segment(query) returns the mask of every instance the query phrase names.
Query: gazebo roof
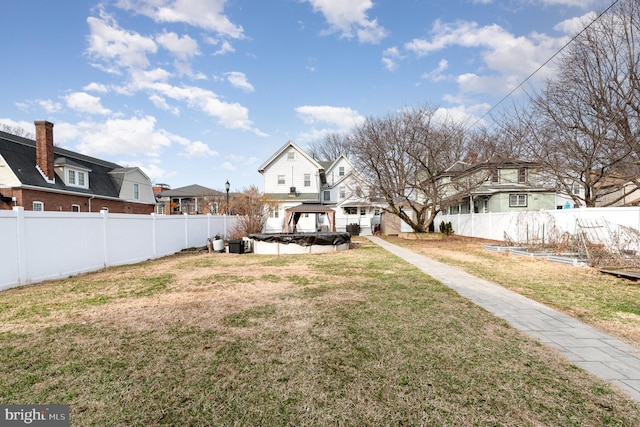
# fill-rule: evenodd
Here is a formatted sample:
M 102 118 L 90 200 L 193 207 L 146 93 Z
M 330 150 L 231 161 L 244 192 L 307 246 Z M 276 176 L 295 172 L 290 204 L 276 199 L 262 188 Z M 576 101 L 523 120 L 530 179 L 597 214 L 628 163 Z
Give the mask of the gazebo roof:
M 326 212 L 335 211 L 330 206 L 317 203 L 304 203 L 299 205 L 285 209 L 285 211 L 290 212 L 303 212 L 307 213 L 312 212 Z

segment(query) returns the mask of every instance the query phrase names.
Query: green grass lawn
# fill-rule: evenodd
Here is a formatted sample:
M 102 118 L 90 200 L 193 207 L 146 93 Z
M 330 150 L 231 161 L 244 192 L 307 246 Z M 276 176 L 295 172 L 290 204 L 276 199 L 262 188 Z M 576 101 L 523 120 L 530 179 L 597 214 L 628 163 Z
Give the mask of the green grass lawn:
M 328 254 L 286 256 L 210 254 L 183 254 L 154 261 L 0 292 L 0 404 L 69 404 L 72 426 L 183 426 L 306 426 L 333 425 L 358 426 L 640 426 L 640 408 L 606 383 L 573 366 L 551 351 L 370 242 L 362 240 L 354 250 Z

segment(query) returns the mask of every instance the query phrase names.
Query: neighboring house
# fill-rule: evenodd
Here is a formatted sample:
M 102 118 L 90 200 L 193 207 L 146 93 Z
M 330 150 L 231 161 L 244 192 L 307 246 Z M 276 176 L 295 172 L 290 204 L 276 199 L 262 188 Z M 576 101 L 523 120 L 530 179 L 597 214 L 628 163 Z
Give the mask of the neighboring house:
M 117 164 L 94 158 L 54 146 L 53 133 L 53 123 L 45 121 L 35 121 L 36 141 L 0 131 L 0 209 L 11 209 L 15 206 L 22 206 L 25 210 L 48 211 L 97 212 L 105 209 L 113 213 L 149 214 L 154 211 L 155 201 L 150 180 L 138 167 L 122 167 Z
M 263 175 L 264 193 L 277 205 L 271 212 L 264 232 L 296 231 L 301 232 L 355 230 L 351 227 L 354 223 L 362 234 L 371 234 L 374 228 L 379 223 L 381 208 L 366 197 L 367 192 L 351 162 L 344 155 L 330 162 L 318 162 L 290 140 L 271 156 L 258 170 Z M 297 221 L 295 225 L 287 223 L 292 217 Z M 327 207 L 334 211 L 334 216 L 328 212 Z
M 636 182 L 631 182 L 627 179 L 613 176 L 599 184 L 596 189 L 596 207 L 621 207 L 636 206 L 640 205 L 640 191 Z
M 519 211 L 547 209 L 556 209 L 557 205 L 555 186 L 541 173 L 541 169 L 537 163 L 520 160 L 495 156 L 487 162 L 471 163 L 458 162 L 442 174 L 439 178 L 440 188 L 444 189 L 440 210 L 445 214 L 458 214 Z
M 218 191 L 202 186 L 196 184 L 174 189 L 165 189 L 157 193 L 156 196 L 158 203 L 156 213 L 169 215 L 176 214 L 220 214 L 226 211 L 226 193 Z

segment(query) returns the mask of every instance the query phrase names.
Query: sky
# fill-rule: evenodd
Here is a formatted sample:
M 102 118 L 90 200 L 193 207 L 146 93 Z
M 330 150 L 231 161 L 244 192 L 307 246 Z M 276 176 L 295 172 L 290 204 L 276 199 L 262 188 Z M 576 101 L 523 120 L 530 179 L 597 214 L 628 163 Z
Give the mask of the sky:
M 235 192 L 253 185 L 264 188 L 257 168 L 289 140 L 304 148 L 331 133 L 347 131 L 369 117 L 383 117 L 405 108 L 429 105 L 444 117 L 454 117 L 471 124 L 488 124 L 486 113 L 523 95 L 521 90 L 512 91 L 525 81 L 524 89 L 533 90 L 542 77 L 553 75 L 553 61 L 528 78 L 613 0 L 91 0 L 2 0 L 0 19 L 0 44 L 3 60 L 0 69 L 0 124 L 35 134 L 34 120 L 53 121 L 55 145 L 125 166 L 139 166 L 153 182 L 176 188 L 196 184 L 223 191 L 227 179 Z

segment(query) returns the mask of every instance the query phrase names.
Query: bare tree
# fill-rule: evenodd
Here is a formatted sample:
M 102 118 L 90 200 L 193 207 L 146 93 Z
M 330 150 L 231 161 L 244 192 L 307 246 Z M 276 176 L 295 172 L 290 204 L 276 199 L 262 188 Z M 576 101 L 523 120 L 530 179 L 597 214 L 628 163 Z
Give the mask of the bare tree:
M 639 188 L 640 82 L 638 75 L 640 64 L 640 2 L 628 0 L 620 2 L 581 32 L 560 58 L 557 75 L 546 83 L 544 91 L 536 96 L 531 111 L 520 110 L 518 119 L 526 124 L 528 145 L 537 160 L 556 176 L 558 182 L 575 200 L 588 206 L 616 204 Z M 570 189 L 575 182 L 584 188 L 583 194 L 577 194 Z M 610 197 L 603 197 L 607 191 Z
M 252 186 L 235 195 L 232 201 L 230 210 L 239 216 L 239 220 L 236 226 L 230 232 L 231 239 L 239 239 L 253 233 L 262 233 L 270 212 L 276 205 L 264 194 L 259 191 L 257 187 Z
M 381 118 L 369 118 L 362 124 L 355 128 L 351 137 L 352 158 L 356 167 L 369 185 L 370 192 L 383 198 L 388 206 L 385 210 L 398 216 L 417 232 L 426 232 L 440 209 L 442 198 L 446 192 L 442 185 L 449 185 L 438 179 L 440 173 L 457 161 L 467 155 L 463 129 L 460 125 L 451 120 L 434 120 L 435 109 L 426 107 L 401 110 L 396 114 Z
M 314 159 L 321 161 L 332 161 L 338 158 L 342 154 L 349 158 L 351 157 L 352 149 L 350 139 L 351 134 L 344 132 L 339 133 L 331 133 L 325 136 L 325 137 L 322 141 L 311 144 L 309 148 L 309 152 Z
M 27 131 L 23 128 L 18 126 L 12 126 L 5 124 L 1 124 L 0 130 L 14 135 L 30 139 L 34 139 L 35 137 L 33 133 Z

